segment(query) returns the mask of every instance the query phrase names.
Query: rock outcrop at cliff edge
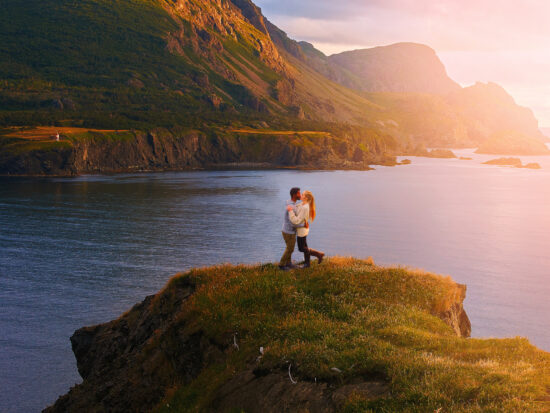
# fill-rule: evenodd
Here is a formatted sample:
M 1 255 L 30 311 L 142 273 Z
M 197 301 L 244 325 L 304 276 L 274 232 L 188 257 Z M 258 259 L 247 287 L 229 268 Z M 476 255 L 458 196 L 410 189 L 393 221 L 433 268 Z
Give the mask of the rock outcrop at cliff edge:
M 310 269 L 282 272 L 274 265 L 246 266 L 221 266 L 199 269 L 175 276 L 161 292 L 149 297 L 116 320 L 76 331 L 71 341 L 83 383 L 74 387 L 44 412 L 126 412 L 167 411 L 334 412 L 344 410 L 403 411 L 414 405 L 417 411 L 432 411 L 452 405 L 455 412 L 466 412 L 473 405 L 502 412 L 511 402 L 522 411 L 530 411 L 535 398 L 546 394 L 542 383 L 549 378 L 550 356 L 534 348 L 525 339 L 491 340 L 464 340 L 470 333 L 470 324 L 462 305 L 467 289 L 449 278 L 401 268 L 383 268 L 366 261 L 349 258 L 331 258 L 321 265 L 313 265 Z M 517 370 L 517 358 L 530 365 L 530 369 Z

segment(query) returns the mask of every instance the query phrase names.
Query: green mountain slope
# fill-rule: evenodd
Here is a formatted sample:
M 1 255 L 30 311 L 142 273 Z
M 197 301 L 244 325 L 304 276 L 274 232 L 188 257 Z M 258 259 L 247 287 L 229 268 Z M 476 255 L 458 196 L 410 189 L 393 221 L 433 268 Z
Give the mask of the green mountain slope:
M 263 16 L 253 4 L 244 0 L 231 2 L 210 0 L 150 1 L 124 0 L 118 1 L 86 0 L 82 1 L 52 0 L 22 2 L 9 0 L 4 4 L 0 24 L 0 76 L 2 80 L 0 95 L 0 122 L 5 125 L 49 123 L 62 120 L 81 121 L 84 125 L 100 127 L 157 126 L 190 123 L 189 114 L 211 121 L 244 117 L 261 118 L 262 114 L 303 117 L 302 105 L 308 117 L 333 121 L 345 120 L 361 113 L 361 106 L 368 106 L 366 99 L 315 77 L 301 68 L 292 67 L 280 54 L 267 33 Z M 308 85 L 309 89 L 295 88 L 296 82 Z

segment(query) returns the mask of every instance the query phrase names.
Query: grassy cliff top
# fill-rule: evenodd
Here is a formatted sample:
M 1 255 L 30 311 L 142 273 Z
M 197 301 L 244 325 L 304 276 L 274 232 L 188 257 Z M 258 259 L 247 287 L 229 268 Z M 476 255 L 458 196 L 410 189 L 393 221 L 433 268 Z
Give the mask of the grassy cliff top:
M 199 269 L 175 277 L 166 288 L 165 295 L 179 283 L 191 280 L 196 284 L 196 292 L 182 309 L 181 316 L 189 320 L 188 329 L 203 332 L 212 339 L 221 342 L 234 334 L 239 347 L 228 350 L 229 356 L 223 364 L 208 367 L 190 384 L 179 387 L 161 411 L 201 411 L 209 406 L 221 385 L 252 362 L 257 372 L 286 371 L 290 363 L 293 379 L 299 382 L 327 382 L 336 387 L 359 380 L 380 379 L 387 384 L 387 393 L 374 397 L 357 394 L 346 399 L 340 407 L 347 411 L 438 411 L 468 412 L 477 411 L 542 411 L 550 383 L 550 355 L 533 347 L 526 339 L 466 339 L 459 337 L 449 324 L 454 324 L 445 316 L 452 308 L 460 312 L 466 289 L 449 278 L 403 268 L 382 268 L 368 261 L 334 257 L 325 264 L 306 270 L 282 272 L 270 265 L 254 267 L 228 266 Z M 256 360 L 260 345 L 264 348 L 264 355 Z
M 550 354 L 536 348 L 523 338 L 497 339 L 467 339 L 470 325 L 462 306 L 467 289 L 450 278 L 400 267 L 379 267 L 369 260 L 335 257 L 309 269 L 281 272 L 275 265 L 241 266 L 224 265 L 193 270 L 175 276 L 162 291 L 137 305 L 118 319 L 108 323 L 78 330 L 71 339 L 83 381 L 46 412 L 87 410 L 91 411 L 226 412 L 307 411 L 318 412 L 550 412 Z

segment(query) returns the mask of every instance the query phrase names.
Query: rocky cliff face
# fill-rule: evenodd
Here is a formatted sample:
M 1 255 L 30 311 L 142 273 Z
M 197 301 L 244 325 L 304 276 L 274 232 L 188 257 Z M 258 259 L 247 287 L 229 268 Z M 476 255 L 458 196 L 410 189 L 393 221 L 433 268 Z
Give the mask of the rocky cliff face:
M 395 164 L 395 157 L 387 154 L 384 146 L 374 144 L 364 150 L 358 148 L 357 143 L 327 134 L 311 137 L 297 135 L 289 137 L 284 135 L 223 133 L 209 133 L 193 132 L 177 133 L 164 130 L 158 130 L 148 133 L 136 133 L 122 139 L 108 139 L 100 134 L 76 141 L 66 148 L 43 151 L 37 150 L 11 154 L 7 152 L 0 154 L 0 175 L 74 175 L 78 174 L 149 171 L 205 169 L 269 169 L 288 168 L 311 169 L 351 169 L 366 170 L 370 169 L 369 164 Z
M 125 315 L 119 319 L 102 325 L 83 328 L 75 332 L 71 339 L 72 348 L 76 358 L 78 370 L 84 381 L 81 385 L 75 386 L 67 395 L 60 398 L 53 407 L 46 409 L 46 413 L 59 412 L 95 411 L 114 412 L 148 412 L 159 400 L 167 389 L 175 383 L 190 381 L 200 372 L 210 357 L 216 357 L 224 348 L 209 342 L 199 335 L 188 336 L 182 333 L 184 322 L 177 319 L 178 311 L 173 305 L 182 306 L 194 291 L 194 286 L 190 283 L 182 283 L 168 294 L 147 297 L 142 303 L 135 306 Z M 152 337 L 159 334 L 163 335 L 163 344 L 158 347 L 150 346 Z
M 454 300 L 445 303 L 445 304 L 442 308 L 438 308 L 434 313 L 452 328 L 459 337 L 470 337 L 471 333 L 471 323 L 464 309 L 463 304 L 466 297 L 466 292 L 467 288 L 466 285 L 458 284 L 456 286 L 456 291 Z

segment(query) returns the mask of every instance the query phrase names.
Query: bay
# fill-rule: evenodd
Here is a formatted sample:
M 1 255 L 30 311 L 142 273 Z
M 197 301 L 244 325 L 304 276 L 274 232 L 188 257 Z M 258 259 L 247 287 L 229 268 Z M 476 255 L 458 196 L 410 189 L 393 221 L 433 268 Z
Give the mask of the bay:
M 311 190 L 316 196 L 318 215 L 308 238 L 310 246 L 332 255 L 364 257 L 372 256 L 379 265 L 403 265 L 449 275 L 468 286 L 465 308 L 471 319 L 474 337 L 527 337 L 536 345 L 550 352 L 550 258 L 548 253 L 550 236 L 550 157 L 520 157 L 524 163 L 539 162 L 543 170 L 516 169 L 482 165 L 485 160 L 496 158 L 461 150 L 455 153 L 473 160 L 412 158 L 411 166 L 377 167 L 375 171 L 306 172 L 302 171 L 224 171 L 133 174 L 68 178 L 0 178 L 0 412 L 38 412 L 80 380 L 68 337 L 81 326 L 110 321 L 148 295 L 156 293 L 173 274 L 193 267 L 224 263 L 277 262 L 285 246 L 280 233 L 284 202 L 292 185 Z

